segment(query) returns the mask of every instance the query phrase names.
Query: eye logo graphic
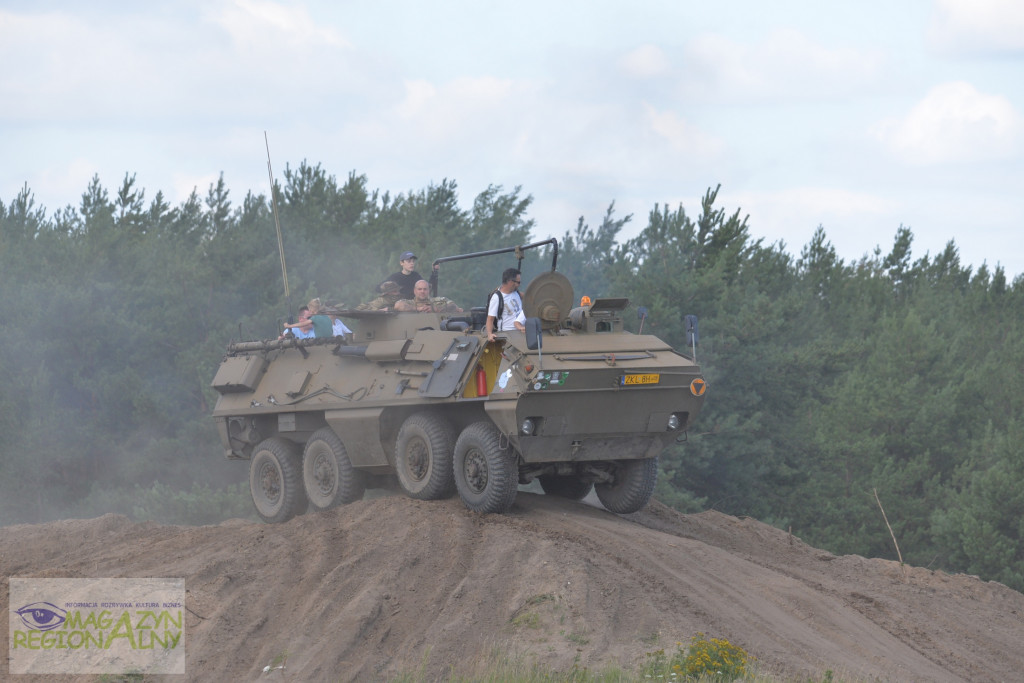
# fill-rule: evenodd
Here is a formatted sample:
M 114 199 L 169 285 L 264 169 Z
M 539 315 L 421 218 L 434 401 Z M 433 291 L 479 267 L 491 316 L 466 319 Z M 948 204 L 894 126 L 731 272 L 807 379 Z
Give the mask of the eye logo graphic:
M 62 625 L 66 619 L 66 611 L 48 602 L 34 602 L 14 611 L 20 616 L 27 629 L 39 631 L 49 631 Z

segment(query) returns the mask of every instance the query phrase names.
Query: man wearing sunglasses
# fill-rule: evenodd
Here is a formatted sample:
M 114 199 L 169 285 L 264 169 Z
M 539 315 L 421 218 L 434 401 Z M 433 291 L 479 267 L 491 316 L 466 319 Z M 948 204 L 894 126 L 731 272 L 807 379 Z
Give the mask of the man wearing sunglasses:
M 515 268 L 507 268 L 502 275 L 502 284 L 490 294 L 488 301 L 486 325 L 485 329 L 488 341 L 495 341 L 495 331 L 510 331 L 514 330 L 525 331 L 525 314 L 523 310 L 523 303 L 518 290 L 521 283 L 521 272 Z

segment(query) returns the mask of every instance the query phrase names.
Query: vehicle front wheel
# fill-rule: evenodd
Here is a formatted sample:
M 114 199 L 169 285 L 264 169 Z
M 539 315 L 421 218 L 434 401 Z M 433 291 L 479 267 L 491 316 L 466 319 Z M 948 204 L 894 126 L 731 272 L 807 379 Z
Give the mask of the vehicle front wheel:
M 292 442 L 279 437 L 271 437 L 261 442 L 254 450 L 250 464 L 250 491 L 257 513 L 262 520 L 269 523 L 277 523 L 284 522 L 303 512 L 308 503 L 302 484 L 302 461 L 298 446 Z
M 514 452 L 510 446 L 501 447 L 501 433 L 491 422 L 482 421 L 470 425 L 463 430 L 455 444 L 453 464 L 455 483 L 461 499 L 470 510 L 487 513 L 503 513 L 511 508 L 518 490 L 518 472 Z
M 576 476 L 543 475 L 538 477 L 541 487 L 546 495 L 556 496 L 574 500 L 581 500 L 588 495 L 592 487 L 592 483 L 581 479 Z
M 362 474 L 352 466 L 342 441 L 330 427 L 324 427 L 313 433 L 306 444 L 302 460 L 303 484 L 311 505 L 318 510 L 325 510 L 362 499 L 365 488 Z
M 396 472 L 402 487 L 410 497 L 427 500 L 451 497 L 455 489 L 452 470 L 453 438 L 453 429 L 443 417 L 428 413 L 415 413 L 405 420 L 397 435 L 395 458 Z
M 647 505 L 654 491 L 658 472 L 658 458 L 618 461 L 613 482 L 609 484 L 599 483 L 594 486 L 597 496 L 606 509 L 614 513 L 625 514 L 636 512 Z

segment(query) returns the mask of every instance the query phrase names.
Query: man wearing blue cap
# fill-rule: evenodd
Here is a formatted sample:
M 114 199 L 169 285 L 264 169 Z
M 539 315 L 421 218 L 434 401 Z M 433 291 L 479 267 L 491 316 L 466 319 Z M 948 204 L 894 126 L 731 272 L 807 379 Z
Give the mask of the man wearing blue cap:
M 400 261 L 401 271 L 389 275 L 385 280 L 394 282 L 399 285 L 402 299 L 413 299 L 415 284 L 423 278 L 415 269 L 417 257 L 412 251 L 406 251 L 400 255 Z M 430 284 L 432 292 L 436 292 L 437 274 L 436 270 L 431 274 Z

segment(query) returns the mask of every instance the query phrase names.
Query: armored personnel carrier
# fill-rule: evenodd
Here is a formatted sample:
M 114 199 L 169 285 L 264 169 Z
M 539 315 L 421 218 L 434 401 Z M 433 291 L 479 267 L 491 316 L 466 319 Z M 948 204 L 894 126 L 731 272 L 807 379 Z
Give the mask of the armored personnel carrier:
M 600 298 L 585 306 L 575 306 L 572 285 L 557 269 L 557 240 L 438 259 L 435 263 L 513 252 L 521 265 L 527 251 L 547 245 L 552 253 L 551 269 L 532 280 L 523 295 L 527 331 L 499 332 L 491 342 L 484 332 L 486 309 L 476 307 L 466 314 L 337 310 L 355 332 L 350 340 L 343 337 L 238 342 L 230 344 L 212 383 L 219 396 L 213 413 L 227 458 L 248 461 L 250 489 L 258 515 L 267 522 L 282 522 L 311 508 L 324 509 L 359 500 L 380 475 L 392 475 L 411 498 L 436 499 L 458 494 L 470 510 L 499 514 L 511 508 L 519 486 L 537 479 L 546 494 L 582 500 L 593 488 L 602 504 L 614 513 L 632 513 L 646 506 L 655 486 L 659 453 L 669 442 L 682 438 L 702 406 L 706 384 L 696 363 L 655 336 L 626 332 L 623 322 L 626 298 Z

